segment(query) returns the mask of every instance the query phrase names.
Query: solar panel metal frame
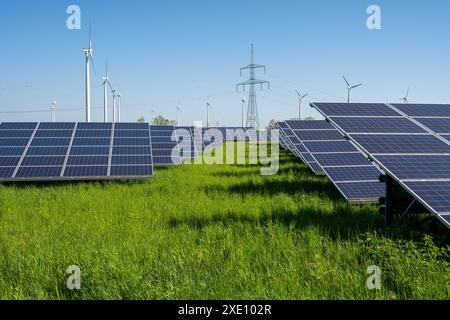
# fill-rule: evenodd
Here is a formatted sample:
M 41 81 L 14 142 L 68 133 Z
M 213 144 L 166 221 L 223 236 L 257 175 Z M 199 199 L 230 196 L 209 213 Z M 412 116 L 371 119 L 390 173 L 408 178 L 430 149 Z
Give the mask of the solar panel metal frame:
M 450 212 L 439 212 L 425 200 L 412 188 L 408 184 L 415 182 L 450 182 L 450 179 L 401 179 L 382 162 L 377 159 L 377 156 L 370 153 L 365 150 L 372 161 L 373 161 L 384 170 L 386 174 L 399 184 L 403 188 L 414 198 L 442 222 L 448 228 L 450 228 L 450 222 L 449 220 Z M 397 113 L 399 118 L 400 116 L 409 120 L 427 131 L 428 135 L 434 137 L 450 146 L 450 141 L 447 140 L 412 117 L 395 107 L 395 104 L 386 104 L 384 105 L 390 108 Z M 309 105 L 317 110 L 340 131 L 349 139 L 364 150 L 363 146 L 360 145 L 357 140 L 353 138 L 353 135 L 346 132 L 333 121 L 333 116 L 328 115 L 320 108 L 320 104 L 314 102 Z M 434 154 L 423 153 L 416 156 L 429 156 Z M 415 154 L 401 153 L 402 156 L 414 155 Z M 388 154 L 381 154 L 387 156 L 397 154 Z M 448 155 L 445 153 L 440 153 L 440 155 Z M 380 116 L 378 117 L 382 118 L 384 117 Z

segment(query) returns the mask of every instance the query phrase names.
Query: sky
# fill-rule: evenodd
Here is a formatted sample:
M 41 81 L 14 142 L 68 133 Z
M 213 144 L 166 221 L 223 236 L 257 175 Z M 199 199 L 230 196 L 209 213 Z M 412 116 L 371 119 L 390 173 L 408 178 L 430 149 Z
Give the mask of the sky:
M 267 65 L 267 74 L 258 69 L 257 77 L 271 82 L 271 89 L 257 90 L 260 123 L 263 128 L 271 119 L 284 120 L 298 117 L 298 103 L 295 90 L 309 94 L 303 105 L 303 115 L 320 119 L 319 114 L 308 106 L 310 102 L 340 102 L 346 100 L 346 86 L 341 76 L 346 75 L 350 82 L 364 84 L 352 92 L 352 102 L 399 102 L 411 86 L 409 102 L 426 103 L 450 103 L 450 2 L 446 0 L 413 1 L 403 0 L 352 0 L 346 1 L 324 0 L 307 1 L 279 0 L 127 0 L 40 0 L 0 1 L 0 122 L 19 121 L 47 121 L 51 119 L 50 108 L 53 98 L 57 101 L 57 121 L 84 121 L 84 58 L 82 49 L 88 45 L 89 22 L 92 26 L 94 58 L 97 75 L 92 73 L 92 121 L 103 121 L 103 93 L 101 78 L 105 71 L 106 57 L 109 62 L 109 74 L 112 84 L 122 93 L 122 121 L 134 122 L 141 116 L 150 121 L 153 109 L 158 114 L 175 121 L 177 103 L 181 106 L 180 125 L 190 125 L 195 121 L 206 121 L 206 102 L 211 100 L 211 125 L 241 126 L 241 99 L 246 92 L 236 92 L 236 84 L 246 80 L 247 72 L 240 76 L 240 68 L 250 63 L 250 44 L 255 45 L 255 63 Z M 78 5 L 81 10 L 81 30 L 69 30 L 66 26 L 68 5 Z M 369 30 L 366 22 L 369 17 L 366 9 L 371 5 L 379 5 L 381 12 L 381 30 Z

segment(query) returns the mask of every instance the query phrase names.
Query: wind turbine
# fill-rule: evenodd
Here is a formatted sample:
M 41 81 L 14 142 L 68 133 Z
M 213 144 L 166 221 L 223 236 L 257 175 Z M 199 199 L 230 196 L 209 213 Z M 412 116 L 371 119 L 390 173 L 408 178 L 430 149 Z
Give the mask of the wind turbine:
M 243 97 L 241 101 L 242 103 L 242 129 L 244 126 L 244 112 L 246 101 L 245 97 Z
M 56 100 L 53 100 L 52 102 L 51 111 L 51 116 L 53 124 L 55 121 L 56 123 Z
M 209 128 L 209 112 L 211 104 L 210 101 L 208 101 L 206 102 L 207 112 L 207 128 Z
M 410 91 L 410 87 L 409 86 L 405 97 L 401 98 L 400 100 L 404 102 L 406 104 L 410 103 L 409 102 L 408 99 Z
M 119 90 L 116 96 L 117 100 L 117 119 L 120 124 L 121 120 L 121 94 Z
M 104 77 L 102 77 L 104 89 L 104 122 L 106 123 L 108 120 L 108 86 L 110 86 L 108 74 L 108 61 L 106 58 L 106 73 Z
M 307 94 L 302 95 L 298 90 L 296 90 L 297 96 L 298 94 L 299 104 L 299 120 L 303 119 L 302 118 L 301 106 L 302 106 L 303 99 L 307 97 L 309 95 Z
M 179 116 L 181 109 L 180 105 L 178 103 L 177 108 L 177 126 L 179 126 Z
M 347 85 L 348 97 L 348 98 L 347 102 L 350 103 L 350 98 L 351 90 L 352 90 L 358 87 L 362 86 L 362 84 L 359 84 L 351 86 L 350 84 L 345 77 L 344 75 L 343 78 Z
M 83 50 L 86 59 L 85 74 L 85 87 L 86 107 L 85 105 L 86 111 L 86 122 L 90 122 L 91 120 L 91 91 L 90 86 L 91 88 L 90 81 L 90 64 L 92 61 L 92 65 L 94 72 L 95 73 L 96 73 L 95 66 L 93 58 L 92 39 L 91 27 L 90 25 L 89 36 L 89 47 L 84 49 Z
M 117 95 L 117 91 L 116 89 L 112 89 L 113 99 L 113 123 L 116 123 L 116 103 Z
M 155 109 L 152 109 L 152 115 L 151 124 L 154 124 L 155 114 L 156 110 L 155 112 Z

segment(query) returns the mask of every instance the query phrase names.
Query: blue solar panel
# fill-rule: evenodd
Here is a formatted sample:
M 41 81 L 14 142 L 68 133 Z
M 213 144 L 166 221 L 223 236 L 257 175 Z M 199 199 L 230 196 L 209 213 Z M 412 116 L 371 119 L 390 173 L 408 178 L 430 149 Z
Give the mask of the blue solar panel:
M 114 141 L 114 145 L 117 146 L 144 146 L 149 145 L 150 141 L 149 138 L 115 138 Z
M 0 167 L 16 167 L 20 160 L 20 157 L 0 157 Z
M 31 135 L 32 137 L 34 131 L 32 130 L 0 130 L 0 138 L 31 138 Z
M 314 173 L 316 174 L 323 173 L 323 169 L 315 162 L 308 162 L 309 167 L 310 167 L 313 172 Z
M 114 156 L 112 159 L 112 165 L 119 165 L 117 166 L 126 165 L 151 165 L 152 163 L 152 157 L 150 156 Z
M 342 134 L 341 134 L 336 130 L 317 130 L 315 131 L 295 131 L 295 133 L 299 139 L 303 142 L 308 141 L 331 141 L 335 140 L 337 141 L 342 140 L 346 140 L 345 139 Z
M 394 107 L 400 110 L 407 115 L 413 117 L 450 117 L 450 105 L 441 104 L 393 104 Z
M 0 178 L 11 178 L 14 173 L 15 169 L 15 167 L 0 167 Z
M 450 146 L 433 136 L 429 135 L 352 135 L 356 142 L 371 154 L 383 154 L 428 153 L 450 153 Z
M 110 149 L 109 147 L 72 147 L 70 153 L 71 156 L 86 156 L 105 155 L 109 155 Z
M 308 153 L 300 153 L 302 158 L 303 158 L 304 161 L 311 162 L 316 162 L 316 161 L 312 155 Z
M 133 137 L 138 138 L 142 137 L 143 138 L 147 138 L 150 136 L 150 132 L 147 130 L 120 130 L 115 132 L 115 137 L 118 138 L 128 138 Z M 171 132 L 168 133 L 171 135 Z
M 32 140 L 31 146 L 35 147 L 44 146 L 69 146 L 71 139 L 69 138 L 36 138 Z
M 74 123 L 40 123 L 39 128 L 41 130 L 69 130 L 71 131 L 76 128 L 75 127 L 76 124 Z
M 376 159 L 384 165 L 389 171 L 394 172 L 397 177 L 401 179 L 407 179 L 411 180 L 416 179 L 450 179 L 450 156 L 444 156 L 446 155 L 438 156 L 414 155 L 415 156 L 407 155 L 401 156 L 376 156 Z
M 355 152 L 355 147 L 348 141 L 341 141 L 333 142 L 323 141 L 321 142 L 306 142 L 304 143 L 305 145 L 311 153 L 337 153 L 342 152 L 344 153 Z
M 29 166 L 54 166 L 52 167 L 58 166 L 62 166 L 64 165 L 65 157 L 63 156 L 56 157 L 54 156 L 47 156 L 43 157 L 25 157 L 21 165 L 26 167 Z
M 152 153 L 153 157 L 171 157 L 173 152 L 170 148 L 169 150 L 153 150 Z
M 1 138 L 0 141 L 0 147 L 10 147 L 27 146 L 30 139 L 16 138 Z
M 151 155 L 152 153 L 152 151 L 150 147 L 116 147 L 116 145 L 113 149 L 113 154 L 116 155 Z
M 378 104 L 368 103 L 364 104 L 352 103 L 314 103 L 313 105 L 316 107 L 329 117 L 338 116 L 358 116 L 367 117 L 371 116 L 380 117 L 386 117 L 399 116 L 399 114 L 384 104 Z
M 35 138 L 71 138 L 73 133 L 73 130 L 37 130 L 35 136 Z
M 37 123 L 1 123 L 0 126 L 0 130 L 33 130 L 37 127 Z
M 151 131 L 169 131 L 171 133 L 175 130 L 174 126 L 169 125 L 165 126 L 151 125 L 150 128 Z
M 351 181 L 378 181 L 381 174 L 374 166 L 369 166 L 367 167 L 332 167 L 324 168 L 324 172 L 325 171 L 332 181 L 338 182 Z
M 433 118 L 418 118 L 416 120 L 433 131 L 434 132 L 440 134 L 450 134 L 450 119 L 444 118 L 445 119 Z
M 112 130 L 77 130 L 75 136 L 77 138 L 107 138 L 111 137 L 112 133 Z
M 333 121 L 344 131 L 348 134 L 355 133 L 428 133 L 410 120 L 403 118 L 368 118 L 358 117 L 356 118 L 332 118 Z
M 418 197 L 424 201 L 435 210 L 437 214 L 444 213 L 450 213 L 450 181 L 419 181 L 417 182 L 406 182 L 407 187 L 411 189 Z
M 69 147 L 30 147 L 27 152 L 27 156 L 64 156 L 67 154 L 68 148 Z
M 77 130 L 111 130 L 112 128 L 112 124 L 110 123 L 78 123 L 77 128 Z
M 115 126 L 115 130 L 149 130 L 149 124 L 145 123 L 116 123 Z
M 344 194 L 347 199 L 353 200 L 373 198 L 374 200 L 379 199 L 385 195 L 385 184 L 377 182 L 361 182 L 359 183 L 337 183 L 336 185 L 339 190 Z
M 120 177 L 124 176 L 128 176 L 132 177 L 133 176 L 137 177 L 144 176 L 151 176 L 152 174 L 152 168 L 149 166 L 112 166 L 111 169 L 111 176 Z
M 111 138 L 75 138 L 72 145 L 75 146 L 109 146 L 111 142 Z
M 291 129 L 296 130 L 331 130 L 335 129 L 330 123 L 324 120 L 318 120 L 306 121 L 292 120 L 290 121 L 286 121 L 286 123 Z
M 62 169 L 62 167 L 20 167 L 15 177 L 18 178 L 52 178 L 59 177 L 61 173 Z
M 107 177 L 108 173 L 108 166 L 67 166 L 64 173 L 64 177 L 78 177 L 82 178 L 89 177 Z
M 450 141 L 450 135 L 445 135 L 443 136 L 446 140 Z
M 107 156 L 70 156 L 68 159 L 67 165 L 70 166 L 96 166 L 100 165 L 107 166 L 109 161 L 109 157 Z
M 315 154 L 314 156 L 317 160 L 323 167 L 330 166 L 355 166 L 366 165 L 370 164 L 367 158 L 360 153 L 343 153 L 341 154 Z
M 25 150 L 25 147 L 0 147 L 0 156 L 21 156 Z

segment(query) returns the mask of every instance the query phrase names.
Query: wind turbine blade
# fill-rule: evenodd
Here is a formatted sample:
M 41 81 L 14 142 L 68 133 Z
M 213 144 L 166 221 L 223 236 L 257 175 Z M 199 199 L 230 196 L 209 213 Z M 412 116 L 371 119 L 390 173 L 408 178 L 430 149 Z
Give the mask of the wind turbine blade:
M 406 93 L 406 98 L 408 98 L 410 91 L 410 87 L 408 87 L 407 94 Z
M 343 78 L 346 83 L 349 88 L 350 86 L 350 85 L 346 78 L 345 77 L 344 75 Z
M 362 86 L 362 84 L 357 84 L 359 85 L 356 85 L 350 88 L 352 89 Z
M 296 91 L 297 94 L 300 98 L 301 95 L 299 91 L 297 89 Z
M 303 99 L 307 97 L 309 95 L 307 94 L 304 95 L 300 98 Z
M 91 21 L 89 24 L 89 49 L 92 49 L 92 34 Z
M 95 74 L 96 75 L 97 75 L 96 68 L 95 69 L 95 64 L 92 53 L 91 54 L 90 52 L 89 57 L 92 63 L 93 70 Z

